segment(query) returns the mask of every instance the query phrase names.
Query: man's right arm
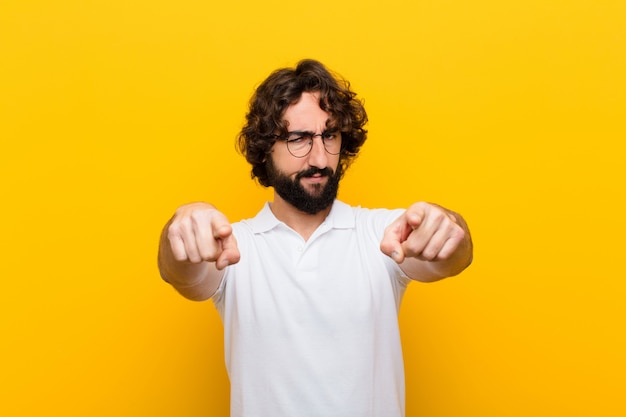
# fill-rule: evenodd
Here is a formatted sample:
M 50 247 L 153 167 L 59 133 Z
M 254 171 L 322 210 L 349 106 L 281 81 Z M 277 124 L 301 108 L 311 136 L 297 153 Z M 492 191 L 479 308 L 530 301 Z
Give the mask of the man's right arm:
M 224 268 L 239 261 L 240 256 L 236 240 L 232 232 L 232 227 L 225 216 L 211 205 L 206 203 L 192 203 L 180 207 L 171 220 L 167 223 L 162 232 L 159 246 L 158 265 L 162 278 L 173 286 L 180 294 L 189 299 L 197 301 L 205 300 L 211 297 L 219 286 L 224 275 Z

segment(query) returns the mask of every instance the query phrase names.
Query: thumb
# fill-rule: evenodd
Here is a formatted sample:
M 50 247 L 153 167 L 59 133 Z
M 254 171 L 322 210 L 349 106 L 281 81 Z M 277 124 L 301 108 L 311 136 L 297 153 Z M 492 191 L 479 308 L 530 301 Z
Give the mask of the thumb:
M 235 236 L 232 233 L 232 228 L 230 233 L 225 236 L 220 238 L 221 248 L 222 250 L 216 261 L 216 267 L 221 270 L 230 265 L 238 263 L 240 259 L 240 254 Z
M 406 240 L 406 236 L 410 231 L 411 228 L 402 215 L 386 228 L 380 244 L 380 248 L 383 253 L 392 258 L 395 262 L 400 263 L 404 260 L 405 254 L 401 243 Z M 409 231 L 406 230 L 408 226 Z

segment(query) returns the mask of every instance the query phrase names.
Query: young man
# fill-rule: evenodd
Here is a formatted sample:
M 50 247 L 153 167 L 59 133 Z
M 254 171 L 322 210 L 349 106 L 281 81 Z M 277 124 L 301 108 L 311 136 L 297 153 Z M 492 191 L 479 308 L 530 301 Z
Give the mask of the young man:
M 251 101 L 247 121 L 239 137 L 239 147 L 252 166 L 252 174 L 262 185 L 274 187 L 274 201 L 265 205 L 255 218 L 230 224 L 225 216 L 209 203 L 194 203 L 180 207 L 164 229 L 159 250 L 159 265 L 162 277 L 187 298 L 197 300 L 213 299 L 224 323 L 226 364 L 231 384 L 231 417 L 396 417 L 404 415 L 404 371 L 397 316 L 402 295 L 411 280 L 430 282 L 461 273 L 472 261 L 472 246 L 468 228 L 460 215 L 436 205 L 419 202 L 405 210 L 367 209 L 351 207 L 336 199 L 340 178 L 366 139 L 366 111 L 346 82 L 331 74 L 320 62 L 305 59 L 294 68 L 275 71 L 260 85 Z

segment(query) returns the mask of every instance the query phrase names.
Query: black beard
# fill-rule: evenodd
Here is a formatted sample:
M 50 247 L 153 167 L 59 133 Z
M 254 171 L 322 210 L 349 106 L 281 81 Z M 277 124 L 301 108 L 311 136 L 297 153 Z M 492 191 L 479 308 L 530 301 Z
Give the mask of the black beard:
M 299 210 L 308 214 L 316 214 L 330 206 L 336 198 L 338 191 L 341 174 L 341 165 L 340 163 L 335 173 L 328 167 L 322 169 L 313 167 L 298 173 L 293 180 L 276 169 L 270 156 L 266 163 L 268 178 L 270 184 L 281 198 Z M 304 177 L 310 177 L 316 174 L 319 174 L 328 178 L 326 185 L 318 184 L 315 185 L 313 194 L 307 192 L 301 184 L 300 179 Z

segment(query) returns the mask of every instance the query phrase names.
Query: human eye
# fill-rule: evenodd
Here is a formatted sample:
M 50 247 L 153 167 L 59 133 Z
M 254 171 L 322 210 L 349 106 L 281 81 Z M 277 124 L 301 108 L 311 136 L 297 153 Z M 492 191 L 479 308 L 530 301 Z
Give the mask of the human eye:
M 309 139 L 310 135 L 305 134 L 307 133 L 299 132 L 293 132 L 288 135 L 287 140 L 290 144 L 296 145 L 306 143 L 307 139 Z
M 310 148 L 312 141 L 312 135 L 307 132 L 291 132 L 288 137 L 287 141 L 287 145 L 290 151 L 299 153 L 306 152 L 307 148 Z
M 323 140 L 326 142 L 330 142 L 337 139 L 339 135 L 338 132 L 334 131 L 330 132 L 324 132 L 322 135 Z

